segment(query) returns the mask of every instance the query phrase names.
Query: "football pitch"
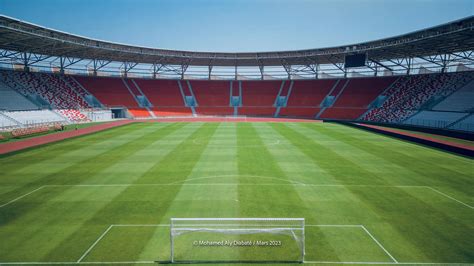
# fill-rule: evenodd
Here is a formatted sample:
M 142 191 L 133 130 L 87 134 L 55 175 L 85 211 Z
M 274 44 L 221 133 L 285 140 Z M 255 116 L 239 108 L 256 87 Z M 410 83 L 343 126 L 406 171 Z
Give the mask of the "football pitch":
M 439 264 L 474 263 L 474 165 L 472 159 L 342 125 L 326 123 L 161 123 L 142 122 L 120 127 L 0 157 L 0 264 L 149 264 L 170 259 L 170 218 L 204 218 L 208 217 L 237 218 L 260 217 L 305 218 L 305 263 L 314 264 L 350 263 L 357 264 Z

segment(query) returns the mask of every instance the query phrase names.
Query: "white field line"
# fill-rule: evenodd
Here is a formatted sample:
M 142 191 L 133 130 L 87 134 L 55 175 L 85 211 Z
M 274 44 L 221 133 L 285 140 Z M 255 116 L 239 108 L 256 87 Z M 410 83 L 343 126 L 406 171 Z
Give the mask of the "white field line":
M 90 261 L 86 262 L 81 261 L 108 232 L 111 228 L 116 227 L 157 227 L 164 226 L 162 227 L 170 226 L 170 224 L 113 224 L 108 227 L 106 231 L 97 239 L 78 261 L 74 262 L 0 262 L 0 265 L 67 265 L 108 264 L 112 265 L 125 264 L 156 264 L 156 261 L 118 261 L 108 262 L 102 261 L 94 262 Z M 420 262 L 397 262 L 373 236 L 363 225 L 342 225 L 320 224 L 311 224 L 304 226 L 314 227 L 353 227 L 362 228 L 393 260 L 393 262 L 351 262 L 329 261 L 304 261 L 305 264 L 344 264 L 367 265 L 378 265 L 376 264 L 385 265 L 474 265 L 471 263 L 442 263 Z
M 461 204 L 469 208 L 474 209 L 474 207 L 461 201 L 454 198 L 436 189 L 432 187 L 427 187 L 430 189 L 439 194 L 444 196 Z
M 365 265 L 454 265 L 474 265 L 471 263 L 440 263 L 434 262 L 436 263 L 426 262 L 351 262 L 321 261 L 305 261 L 302 263 L 309 264 L 344 264 Z
M 361 228 L 370 236 L 383 251 L 396 263 L 398 263 L 398 262 L 384 247 L 372 234 L 368 231 L 364 225 L 361 225 Z
M 82 261 L 90 252 L 104 236 L 113 228 L 113 225 L 110 225 L 102 234 L 84 253 L 77 261 L 78 263 Z
M 14 199 L 2 205 L 0 205 L 0 209 L 1 208 L 8 205 L 21 199 L 41 189 L 45 187 L 46 186 L 42 186 L 38 188 L 25 194 Z
M 448 195 L 440 191 L 429 186 L 415 185 L 380 185 L 336 184 L 309 184 L 303 183 L 293 180 L 280 179 L 282 180 L 290 182 L 290 184 L 284 184 L 264 183 L 260 184 L 248 183 L 175 183 L 177 182 L 169 183 L 152 183 L 136 184 L 132 183 L 128 184 L 88 184 L 66 185 L 44 185 L 32 191 L 10 201 L 0 206 L 1 208 L 21 199 L 43 188 L 48 187 L 118 187 L 141 186 L 174 186 L 178 185 L 191 186 L 233 186 L 237 185 L 246 186 L 278 186 L 299 185 L 303 186 L 324 187 L 384 187 L 391 188 L 389 187 L 400 188 L 426 188 L 431 190 L 441 195 L 467 207 L 474 210 L 474 207 Z M 210 177 L 206 177 L 202 178 L 192 178 L 195 179 L 199 179 L 212 178 Z M 278 180 L 281 180 L 277 178 L 263 177 Z M 215 176 L 218 177 L 223 177 L 221 176 Z
M 129 264 L 127 265 L 134 264 L 156 264 L 156 262 L 154 261 L 116 261 L 114 262 L 0 262 L 0 265 L 77 265 L 98 264 Z
M 158 263 L 155 261 L 120 261 L 106 262 L 100 261 L 98 262 L 0 262 L 0 265 L 73 265 L 108 264 L 112 265 L 129 264 L 152 264 L 156 265 Z M 305 261 L 302 263 L 309 264 L 343 264 L 366 265 L 450 265 L 474 265 L 471 263 L 443 263 L 419 262 L 397 262 L 399 263 L 391 262 L 350 262 L 328 261 Z

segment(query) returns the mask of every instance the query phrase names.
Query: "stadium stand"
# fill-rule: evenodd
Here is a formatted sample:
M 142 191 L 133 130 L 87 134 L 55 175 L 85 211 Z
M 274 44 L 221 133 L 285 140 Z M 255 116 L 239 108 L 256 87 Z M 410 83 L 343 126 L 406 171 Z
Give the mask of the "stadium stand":
M 58 122 L 66 122 L 66 119 L 57 113 L 50 110 L 37 110 L 33 111 L 18 111 L 6 112 L 2 114 L 7 116 L 19 122 L 24 125 L 46 124 Z
M 315 80 L 317 81 L 309 80 L 303 80 L 299 81 L 295 81 L 292 89 L 290 97 L 288 98 L 287 107 L 318 107 L 335 84 L 335 80 Z
M 280 81 L 242 81 L 242 105 L 246 107 L 264 106 L 269 107 L 274 105 L 277 96 L 282 82 Z M 242 110 L 244 112 L 253 112 L 250 110 L 259 110 L 254 108 Z M 239 109 L 239 115 L 240 113 L 241 109 Z M 269 112 L 261 111 L 267 113 Z
M 193 114 L 191 108 L 185 107 L 155 107 L 151 109 L 155 115 L 159 117 L 171 117 L 188 116 L 192 116 Z
M 337 107 L 333 108 L 328 108 L 318 117 L 321 119 L 328 119 L 347 120 L 355 120 L 359 118 L 360 116 L 366 112 L 367 108 L 340 108 Z
M 183 107 L 184 105 L 183 95 L 181 94 L 180 89 L 176 80 L 155 80 L 135 79 L 136 82 L 153 106 L 179 107 Z
M 234 108 L 232 107 L 196 107 L 195 109 L 197 114 L 199 115 L 214 116 L 228 116 L 233 115 L 234 111 Z
M 388 78 L 357 78 L 351 79 L 340 95 L 332 106 L 333 107 L 367 108 L 370 103 L 386 88 L 395 81 L 396 78 L 390 77 Z
M 440 111 L 457 111 L 461 112 L 465 111 L 474 110 L 474 81 L 471 82 L 457 91 L 450 95 L 445 99 L 439 103 L 435 106 L 434 106 L 433 110 Z
M 408 124 L 420 126 L 431 127 L 444 128 L 451 124 L 468 115 L 468 113 L 452 112 L 428 111 L 421 111 L 403 122 L 404 124 Z
M 313 118 L 318 114 L 321 109 L 317 107 L 287 107 L 285 108 L 281 108 L 280 111 L 279 116 L 282 117 L 294 117 L 309 118 Z
M 14 90 L 8 87 L 7 85 L 0 81 L 0 110 L 7 110 L 11 111 L 20 110 L 34 110 L 39 108 L 37 106 L 25 97 Z
M 474 114 L 471 113 L 471 114 L 453 124 L 454 125 L 449 126 L 449 129 L 457 130 L 461 131 L 465 131 L 474 132 Z
M 16 72 L 3 72 L 3 80 L 9 84 L 9 86 L 15 88 L 16 90 L 24 95 L 37 95 L 52 108 L 57 109 L 58 113 L 59 113 L 71 121 L 76 122 L 89 121 L 89 119 L 77 110 L 90 107 L 82 97 L 62 79 L 59 76 L 51 74 Z M 38 106 L 28 108 L 20 108 L 15 110 L 25 110 L 38 109 Z M 24 103 L 29 101 L 25 99 Z
M 151 116 L 150 112 L 145 108 L 130 108 L 129 111 L 134 117 L 139 118 L 147 118 Z
M 78 94 L 84 98 L 91 94 L 72 76 L 71 76 L 66 75 L 62 77 L 66 83 L 70 85 Z
M 472 127 L 470 115 L 474 108 L 474 72 L 463 72 L 444 74 L 439 73 L 396 77 L 312 80 L 278 81 L 242 81 L 236 82 L 217 80 L 207 81 L 195 80 L 189 81 L 109 78 L 97 77 L 63 76 L 54 74 L 9 71 L 1 70 L 0 75 L 0 110 L 11 111 L 37 110 L 47 108 L 54 109 L 28 113 L 20 112 L 3 112 L 0 121 L 2 128 L 22 127 L 22 123 L 30 124 L 71 121 L 76 122 L 90 121 L 88 117 L 92 105 L 85 99 L 93 95 L 107 106 L 126 107 L 133 117 L 139 118 L 192 116 L 192 114 L 206 116 L 231 116 L 235 114 L 243 116 L 288 117 L 352 120 L 405 124 L 461 130 Z M 185 94 L 196 99 L 197 107 L 185 106 Z M 231 107 L 231 96 L 241 96 L 242 105 L 233 103 Z M 148 105 L 139 104 L 139 96 L 149 101 Z M 376 99 L 380 104 L 374 105 Z
M 116 106 L 135 107 L 139 107 L 137 102 L 134 97 L 129 91 L 124 84 L 120 78 L 88 77 L 76 77 L 75 79 L 85 88 L 97 98 L 101 103 L 111 107 Z
M 20 124 L 16 121 L 9 117 L 3 114 L 5 113 L 1 112 L 0 113 L 0 128 L 5 129 L 21 127 L 21 124 Z
M 191 81 L 193 91 L 197 101 L 200 107 L 222 107 L 230 105 L 230 82 L 226 81 Z M 218 112 L 223 110 L 216 109 Z M 201 112 L 203 111 L 201 108 Z
M 271 107 L 239 107 L 238 110 L 238 115 L 255 116 L 274 116 L 276 109 L 277 108 Z
M 472 73 L 469 72 L 465 73 L 436 74 L 409 76 L 399 80 L 385 94 L 389 95 L 387 100 L 383 103 L 381 107 L 372 109 L 363 116 L 361 120 L 369 121 L 391 123 L 399 123 L 413 115 L 429 100 L 434 96 L 441 97 L 446 97 L 472 80 Z
M 354 120 L 358 118 L 368 110 L 369 104 L 373 102 L 380 93 L 384 91 L 387 87 L 393 83 L 396 78 L 388 77 L 390 78 L 356 78 L 352 79 L 344 85 L 342 80 L 331 94 L 331 95 L 335 96 L 335 101 L 331 106 L 323 111 L 318 118 L 327 119 L 331 119 Z

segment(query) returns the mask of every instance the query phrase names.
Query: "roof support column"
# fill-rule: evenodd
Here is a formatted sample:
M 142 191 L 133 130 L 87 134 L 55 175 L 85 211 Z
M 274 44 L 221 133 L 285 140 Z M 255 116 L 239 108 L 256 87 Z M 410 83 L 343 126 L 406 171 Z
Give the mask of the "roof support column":
M 208 80 L 211 80 L 211 74 L 213 66 L 211 65 L 209 65 L 208 68 Z

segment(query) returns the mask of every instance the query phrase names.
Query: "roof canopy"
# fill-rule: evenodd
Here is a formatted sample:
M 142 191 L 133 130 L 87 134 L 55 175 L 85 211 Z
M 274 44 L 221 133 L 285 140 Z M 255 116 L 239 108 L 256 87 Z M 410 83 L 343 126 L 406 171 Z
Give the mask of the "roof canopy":
M 378 62 L 389 59 L 438 55 L 473 50 L 474 44 L 474 16 L 445 24 L 394 37 L 357 44 L 334 47 L 303 50 L 271 52 L 239 53 L 198 52 L 171 50 L 134 46 L 92 39 L 46 28 L 5 16 L 0 16 L 0 49 L 21 52 L 64 57 L 153 64 L 208 66 L 270 66 L 344 63 L 345 55 L 357 53 L 367 53 L 369 61 Z

